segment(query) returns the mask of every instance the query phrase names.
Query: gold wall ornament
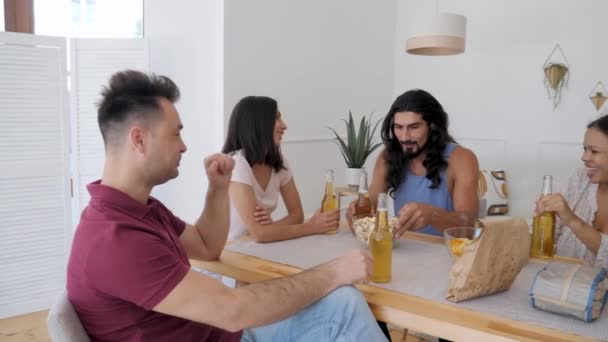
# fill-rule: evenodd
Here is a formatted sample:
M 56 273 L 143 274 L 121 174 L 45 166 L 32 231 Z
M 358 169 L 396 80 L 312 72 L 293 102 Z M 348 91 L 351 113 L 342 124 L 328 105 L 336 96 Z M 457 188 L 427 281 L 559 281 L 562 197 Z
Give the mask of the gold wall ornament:
M 594 88 L 590 91 L 589 97 L 592 103 L 598 112 L 600 110 L 608 98 L 608 92 L 607 92 L 605 87 L 601 81 L 598 81 L 598 82 Z
M 545 76 L 548 82 L 550 87 L 556 92 L 559 88 L 561 83 L 569 69 L 565 65 L 561 64 L 550 64 L 544 68 Z
M 544 85 L 547 90 L 549 98 L 553 100 L 554 110 L 559 105 L 564 87 L 567 87 L 570 73 L 570 68 L 566 58 L 566 57 L 558 43 L 554 48 L 549 56 L 546 60 L 543 66 L 544 74 Z

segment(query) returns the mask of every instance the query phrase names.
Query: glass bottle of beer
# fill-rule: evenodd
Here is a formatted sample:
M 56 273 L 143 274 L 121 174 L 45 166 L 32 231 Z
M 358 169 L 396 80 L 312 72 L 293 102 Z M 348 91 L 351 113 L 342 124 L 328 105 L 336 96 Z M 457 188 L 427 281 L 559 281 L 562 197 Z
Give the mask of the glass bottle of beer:
M 338 203 L 338 199 L 334 190 L 334 179 L 333 170 L 329 169 L 326 173 L 326 179 L 325 192 L 321 204 L 321 212 L 327 212 L 332 211 L 338 209 L 339 205 Z M 329 234 L 335 234 L 336 230 L 326 232 Z
M 372 205 L 369 196 L 368 192 L 367 175 L 365 170 L 361 171 L 358 194 L 358 197 L 355 208 L 354 216 L 365 215 L 370 215 L 372 212 Z
M 531 249 L 530 255 L 533 257 L 547 259 L 553 257 L 554 253 L 555 233 L 556 217 L 554 212 L 545 212 L 537 214 L 533 219 L 533 231 Z M 552 193 L 552 176 L 546 174 L 543 179 L 543 183 L 541 197 Z
M 389 231 L 389 227 L 387 205 L 387 193 L 380 193 L 378 197 L 376 218 L 375 227 L 369 239 L 369 245 L 373 259 L 373 268 L 372 281 L 376 283 L 386 283 L 391 281 L 392 261 L 392 248 L 393 241 L 391 232 Z

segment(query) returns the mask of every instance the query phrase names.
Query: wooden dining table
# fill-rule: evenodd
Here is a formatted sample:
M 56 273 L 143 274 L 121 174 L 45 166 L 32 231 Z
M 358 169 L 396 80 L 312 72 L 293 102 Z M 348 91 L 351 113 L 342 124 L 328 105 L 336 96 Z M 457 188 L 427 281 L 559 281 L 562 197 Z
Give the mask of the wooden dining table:
M 599 341 L 567 332 L 548 328 L 460 307 L 423 298 L 406 293 L 390 290 L 371 284 L 361 284 L 357 286 L 363 294 L 376 318 L 396 326 L 455 341 L 553 341 L 557 342 L 576 341 Z M 292 275 L 302 271 L 300 268 L 224 249 L 218 261 L 204 261 L 191 260 L 192 266 L 229 277 L 245 283 L 253 283 Z M 434 244 L 443 244 L 443 238 L 408 232 L 403 237 Z M 572 262 L 579 262 L 576 260 L 568 260 Z

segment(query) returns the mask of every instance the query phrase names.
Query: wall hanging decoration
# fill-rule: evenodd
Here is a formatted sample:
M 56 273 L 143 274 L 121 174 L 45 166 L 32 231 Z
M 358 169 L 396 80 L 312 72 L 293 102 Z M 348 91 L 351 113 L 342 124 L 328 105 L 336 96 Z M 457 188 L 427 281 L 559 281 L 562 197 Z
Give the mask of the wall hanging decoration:
M 597 111 L 599 111 L 602 107 L 608 98 L 608 93 L 604 85 L 601 81 L 598 81 L 596 85 L 591 91 L 589 95 L 590 99 Z
M 553 100 L 554 110 L 559 105 L 564 87 L 567 87 L 570 73 L 570 68 L 565 55 L 558 43 L 557 44 L 545 62 L 543 66 L 545 78 L 544 83 L 548 93 L 549 98 Z

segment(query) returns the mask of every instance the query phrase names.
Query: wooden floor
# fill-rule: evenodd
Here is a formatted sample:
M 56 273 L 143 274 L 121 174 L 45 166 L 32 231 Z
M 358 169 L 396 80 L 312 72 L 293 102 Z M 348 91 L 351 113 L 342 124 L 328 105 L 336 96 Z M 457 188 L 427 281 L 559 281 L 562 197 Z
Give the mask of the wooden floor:
M 0 320 L 0 341 L 5 342 L 45 342 L 50 341 L 50 337 L 48 336 L 46 323 L 47 311 L 42 311 L 34 313 Z
M 48 336 L 46 323 L 47 311 L 42 311 L 34 313 L 0 320 L 0 342 L 46 342 L 50 341 L 50 337 Z M 402 334 L 400 331 L 392 330 L 391 331 L 392 342 L 398 342 L 402 341 Z M 416 342 L 425 341 L 409 335 L 406 340 L 408 342 Z

